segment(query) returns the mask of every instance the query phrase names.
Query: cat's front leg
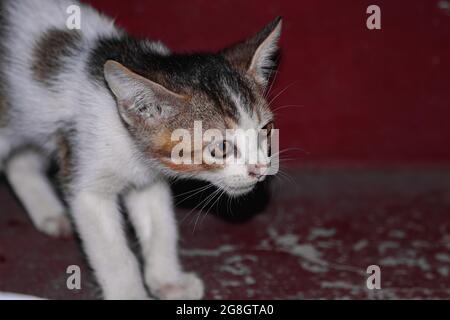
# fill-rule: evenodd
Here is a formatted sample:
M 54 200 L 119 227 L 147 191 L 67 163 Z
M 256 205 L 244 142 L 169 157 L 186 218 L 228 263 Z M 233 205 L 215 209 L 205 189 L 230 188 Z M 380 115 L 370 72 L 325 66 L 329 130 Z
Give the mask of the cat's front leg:
M 162 181 L 158 181 L 151 186 L 143 190 L 132 190 L 126 197 L 126 203 L 129 213 L 130 218 L 134 226 L 142 248 L 145 261 L 145 280 L 151 291 L 154 295 L 161 299 L 200 299 L 203 297 L 204 289 L 203 283 L 195 274 L 183 272 L 178 258 L 177 245 L 177 229 L 173 209 L 170 189 L 166 182 Z
M 89 192 L 84 191 L 75 195 L 71 200 L 72 209 L 74 220 L 80 235 L 85 251 L 106 299 L 147 299 L 148 297 L 142 281 L 137 259 L 128 246 L 126 237 L 122 222 L 121 215 L 117 207 L 116 196 L 101 193 Z

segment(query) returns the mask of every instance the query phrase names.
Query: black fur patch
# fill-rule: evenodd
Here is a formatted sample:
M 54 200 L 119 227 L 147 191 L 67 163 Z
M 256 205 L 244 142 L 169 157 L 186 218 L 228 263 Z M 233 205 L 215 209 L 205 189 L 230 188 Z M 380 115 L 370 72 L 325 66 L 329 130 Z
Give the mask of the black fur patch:
M 109 38 L 101 39 L 91 53 L 88 63 L 89 72 L 96 81 L 101 83 L 105 82 L 103 71 L 104 64 L 108 60 L 113 60 L 120 63 L 134 72 L 153 81 L 161 84 L 167 88 L 179 94 L 191 95 L 193 93 L 201 93 L 207 97 L 221 114 L 230 116 L 236 119 L 238 118 L 238 110 L 224 89 L 224 82 L 233 91 L 241 96 L 244 102 L 244 107 L 251 109 L 251 104 L 255 99 L 249 84 L 242 74 L 237 70 L 220 54 L 199 53 L 191 54 L 179 54 L 161 55 L 148 49 L 141 40 L 125 35 L 119 38 Z
M 34 49 L 34 60 L 32 64 L 32 69 L 35 80 L 40 81 L 48 87 L 51 87 L 56 77 L 64 69 L 64 58 L 65 58 L 77 55 L 81 50 L 81 43 L 82 37 L 78 31 L 61 30 L 57 29 L 51 29 L 44 33 Z

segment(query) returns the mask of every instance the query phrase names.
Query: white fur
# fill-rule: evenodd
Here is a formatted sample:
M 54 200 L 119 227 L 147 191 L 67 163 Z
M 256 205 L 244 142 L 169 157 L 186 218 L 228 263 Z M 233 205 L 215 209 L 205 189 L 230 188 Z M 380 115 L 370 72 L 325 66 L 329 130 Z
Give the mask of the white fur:
M 70 234 L 70 223 L 65 213 L 66 210 L 52 188 L 45 174 L 45 163 L 40 154 L 31 151 L 27 151 L 16 155 L 9 160 L 6 170 L 7 178 L 29 214 L 36 228 L 49 235 L 54 236 L 66 236 Z
M 137 259 L 128 247 L 122 223 L 121 216 L 116 204 L 114 197 L 101 192 L 97 194 L 92 192 L 80 192 L 71 200 L 72 213 L 79 230 L 80 235 L 83 240 L 83 245 L 95 272 L 99 283 L 103 290 L 105 298 L 110 299 L 146 299 L 147 295 L 141 279 Z
M 203 283 L 193 274 L 187 274 L 182 272 L 179 262 L 177 252 L 177 247 L 176 226 L 173 214 L 172 201 L 169 187 L 165 181 L 157 181 L 150 187 L 140 190 L 132 190 L 126 197 L 126 203 L 131 221 L 134 226 L 144 254 L 145 264 L 144 276 L 146 282 L 153 294 L 163 299 L 176 299 L 180 298 L 189 299 L 200 299 L 203 295 Z

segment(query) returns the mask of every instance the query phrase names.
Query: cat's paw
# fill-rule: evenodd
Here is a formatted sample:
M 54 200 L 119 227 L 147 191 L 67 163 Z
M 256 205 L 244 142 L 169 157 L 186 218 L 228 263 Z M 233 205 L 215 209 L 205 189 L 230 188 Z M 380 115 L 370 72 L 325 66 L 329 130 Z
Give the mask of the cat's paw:
M 150 284 L 150 288 L 153 295 L 160 299 L 165 300 L 198 300 L 203 298 L 204 292 L 204 286 L 202 281 L 196 274 L 192 273 L 183 273 L 178 281 L 174 283 L 156 283 Z
M 42 232 L 49 236 L 57 238 L 67 238 L 71 237 L 72 233 L 72 229 L 70 220 L 64 215 L 57 216 L 47 217 L 41 221 L 36 225 L 37 229 Z

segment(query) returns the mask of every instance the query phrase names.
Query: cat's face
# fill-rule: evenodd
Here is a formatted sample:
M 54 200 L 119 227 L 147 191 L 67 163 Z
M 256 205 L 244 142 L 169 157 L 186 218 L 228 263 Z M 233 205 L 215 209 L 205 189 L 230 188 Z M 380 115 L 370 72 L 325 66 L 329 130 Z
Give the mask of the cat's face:
M 125 124 L 145 155 L 158 162 L 163 170 L 172 175 L 198 178 L 212 183 L 232 195 L 239 195 L 251 191 L 259 181 L 263 181 L 271 165 L 270 148 L 270 139 L 265 139 L 273 128 L 273 116 L 265 97 L 265 90 L 273 63 L 272 59 L 281 30 L 281 20 L 277 19 L 255 36 L 224 50 L 217 54 L 169 55 L 157 57 L 158 68 L 150 70 L 131 70 L 116 61 L 108 61 L 105 65 L 105 78 L 117 100 L 119 111 Z

